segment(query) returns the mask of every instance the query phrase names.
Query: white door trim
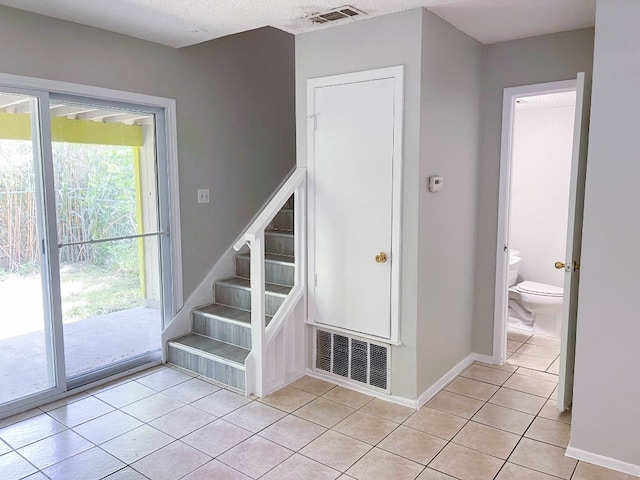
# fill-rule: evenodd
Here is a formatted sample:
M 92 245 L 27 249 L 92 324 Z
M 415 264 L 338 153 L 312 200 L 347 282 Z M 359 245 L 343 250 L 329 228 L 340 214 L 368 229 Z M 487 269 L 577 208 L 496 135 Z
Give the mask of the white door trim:
M 308 299 L 307 315 L 308 323 L 315 324 L 315 300 L 314 296 L 315 280 L 315 178 L 314 174 L 315 158 L 315 90 L 319 88 L 376 80 L 389 79 L 394 79 L 395 83 L 394 102 L 394 138 L 392 176 L 392 237 L 391 260 L 391 325 L 389 341 L 398 344 L 400 336 L 399 314 L 401 250 L 402 174 L 403 133 L 404 115 L 404 65 L 343 74 L 311 79 L 307 81 L 307 149 L 308 175 Z
M 169 196 L 169 228 L 171 239 L 171 274 L 173 303 L 171 312 L 166 312 L 166 317 L 172 317 L 179 311 L 183 304 L 183 284 L 181 248 L 181 224 L 180 219 L 178 165 L 176 101 L 172 99 L 136 93 L 59 81 L 0 73 L 0 85 L 22 89 L 27 89 L 92 98 L 116 102 L 123 102 L 163 109 L 165 113 L 164 118 L 164 129 L 166 133 L 166 144 Z
M 516 100 L 520 97 L 555 93 L 576 90 L 577 84 L 576 80 L 553 82 L 505 88 L 503 95 L 502 129 L 500 167 L 498 221 L 496 251 L 496 266 L 494 316 L 493 363 L 502 364 L 506 361 L 506 349 L 507 293 L 508 259 L 509 241 L 508 235 L 509 229 L 509 212 L 510 198 L 513 126 Z

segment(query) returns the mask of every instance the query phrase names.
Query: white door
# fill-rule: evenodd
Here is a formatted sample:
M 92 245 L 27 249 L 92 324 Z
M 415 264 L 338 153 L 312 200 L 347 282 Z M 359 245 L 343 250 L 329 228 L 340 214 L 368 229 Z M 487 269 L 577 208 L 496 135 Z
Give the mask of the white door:
M 309 105 L 315 126 L 311 141 L 313 149 L 310 165 L 313 244 L 311 271 L 315 274 L 311 314 L 315 322 L 387 339 L 392 337 L 391 319 L 392 301 L 392 288 L 394 197 L 394 158 L 398 141 L 397 118 L 397 78 L 378 78 L 313 87 Z
M 564 301 L 561 336 L 561 344 L 559 378 L 557 405 L 559 411 L 565 411 L 572 403 L 575 355 L 576 325 L 578 299 L 579 269 L 581 249 L 584 197 L 590 108 L 590 97 L 591 85 L 584 73 L 579 73 L 577 79 L 575 120 L 572 159 L 566 256 L 564 262 L 565 275 L 564 286 Z

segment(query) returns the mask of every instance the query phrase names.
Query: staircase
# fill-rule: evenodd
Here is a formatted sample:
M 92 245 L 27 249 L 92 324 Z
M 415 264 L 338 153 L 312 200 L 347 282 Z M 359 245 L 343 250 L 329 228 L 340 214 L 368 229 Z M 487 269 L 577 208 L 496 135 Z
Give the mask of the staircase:
M 192 332 L 169 341 L 167 347 L 167 359 L 169 363 L 204 376 L 243 393 L 247 391 L 246 361 L 252 349 L 250 253 L 240 253 L 235 256 L 235 276 L 216 280 L 214 287 L 214 302 L 191 310 Z M 294 244 L 294 203 L 292 195 L 273 218 L 264 231 L 265 261 L 264 265 L 265 285 L 265 324 L 269 323 L 287 297 L 295 283 Z

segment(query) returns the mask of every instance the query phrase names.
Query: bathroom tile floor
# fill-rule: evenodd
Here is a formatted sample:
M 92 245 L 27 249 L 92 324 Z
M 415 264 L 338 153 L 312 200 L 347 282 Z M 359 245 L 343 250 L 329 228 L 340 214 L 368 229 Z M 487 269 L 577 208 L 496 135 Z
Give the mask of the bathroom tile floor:
M 249 399 L 172 367 L 160 366 L 96 389 L 0 421 L 0 479 L 5 480 L 100 480 L 175 480 L 307 479 L 532 480 L 623 480 L 635 478 L 563 456 L 569 437 L 571 413 L 559 415 L 555 408 L 559 343 L 555 338 L 508 333 L 511 356 L 505 366 L 474 363 L 417 411 L 311 377 L 304 377 L 264 399 Z

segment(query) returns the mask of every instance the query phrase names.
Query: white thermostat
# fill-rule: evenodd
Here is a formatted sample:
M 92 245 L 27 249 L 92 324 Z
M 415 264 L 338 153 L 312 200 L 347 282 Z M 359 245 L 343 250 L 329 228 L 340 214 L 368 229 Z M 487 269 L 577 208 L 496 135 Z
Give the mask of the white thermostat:
M 441 176 L 430 176 L 429 179 L 428 188 L 430 192 L 437 192 L 443 189 L 443 177 Z

